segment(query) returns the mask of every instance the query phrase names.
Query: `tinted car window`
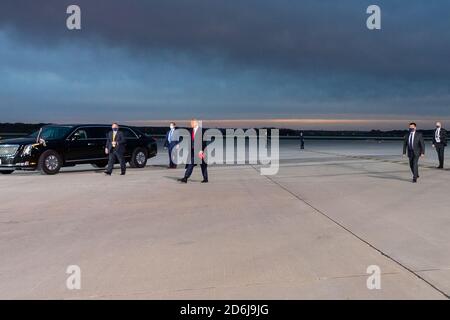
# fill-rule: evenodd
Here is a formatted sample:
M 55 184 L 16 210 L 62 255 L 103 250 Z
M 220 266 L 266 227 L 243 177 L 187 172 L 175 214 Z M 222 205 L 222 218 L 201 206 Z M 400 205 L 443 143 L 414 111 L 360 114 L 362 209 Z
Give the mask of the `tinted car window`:
M 72 136 L 72 139 L 79 140 L 85 140 L 89 138 L 86 129 L 77 129 Z
M 123 133 L 126 139 L 132 139 L 132 138 L 136 139 L 137 137 L 130 129 L 126 128 L 122 128 L 121 130 Z
M 46 140 L 53 140 L 62 139 L 73 129 L 70 127 L 65 127 L 49 126 L 47 127 L 43 127 L 41 132 L 40 133 L 40 138 Z
M 89 138 L 90 139 L 104 139 L 108 136 L 107 135 L 111 129 L 107 127 L 87 127 L 89 128 L 85 128 L 88 134 Z
M 94 139 L 106 139 L 107 135 L 110 130 L 110 128 L 106 127 L 82 127 L 78 129 L 77 129 L 71 137 L 77 139 L 75 140 Z

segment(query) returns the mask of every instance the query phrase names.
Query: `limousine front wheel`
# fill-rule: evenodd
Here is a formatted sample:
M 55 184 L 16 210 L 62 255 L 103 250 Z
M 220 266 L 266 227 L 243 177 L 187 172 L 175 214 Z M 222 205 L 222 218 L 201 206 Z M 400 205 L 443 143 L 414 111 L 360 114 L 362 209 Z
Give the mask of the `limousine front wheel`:
M 148 159 L 148 156 L 146 150 L 143 148 L 137 148 L 133 151 L 132 156 L 130 162 L 130 166 L 133 168 L 141 168 L 145 167 Z
M 43 153 L 39 159 L 38 168 L 43 174 L 52 175 L 56 174 L 60 171 L 62 164 L 62 160 L 59 154 L 56 152 L 52 150 L 48 150 Z

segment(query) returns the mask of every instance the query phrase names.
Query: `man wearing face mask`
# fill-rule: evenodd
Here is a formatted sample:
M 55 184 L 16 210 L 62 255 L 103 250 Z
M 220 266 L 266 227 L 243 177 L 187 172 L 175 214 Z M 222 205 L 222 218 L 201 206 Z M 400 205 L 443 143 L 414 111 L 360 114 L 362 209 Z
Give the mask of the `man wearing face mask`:
M 176 139 L 175 132 L 176 128 L 176 124 L 173 122 L 170 123 L 170 128 L 169 132 L 167 132 L 164 144 L 164 148 L 168 148 L 169 160 L 169 169 L 176 169 L 177 165 L 174 162 L 172 156 L 172 152 L 179 142 Z
M 410 123 L 409 130 L 409 134 L 406 135 L 404 139 L 403 150 L 403 155 L 408 154 L 410 166 L 411 170 L 413 174 L 413 183 L 416 183 L 419 176 L 419 167 L 418 163 L 420 157 L 424 156 L 425 152 L 425 146 L 424 139 L 422 134 L 416 131 L 416 127 L 417 127 L 416 123 Z
M 112 131 L 108 133 L 107 139 L 107 143 L 105 149 L 105 153 L 109 155 L 109 159 L 107 167 L 105 174 L 110 176 L 112 173 L 114 164 L 119 161 L 121 169 L 121 175 L 125 175 L 126 171 L 126 165 L 124 157 L 125 147 L 126 140 L 122 132 L 119 131 L 119 125 L 116 123 L 112 123 Z
M 434 133 L 432 146 L 435 148 L 438 155 L 439 163 L 438 169 L 443 169 L 444 167 L 444 160 L 445 148 L 447 145 L 447 133 L 445 129 L 442 126 L 441 122 L 437 122 L 436 125 L 436 129 Z

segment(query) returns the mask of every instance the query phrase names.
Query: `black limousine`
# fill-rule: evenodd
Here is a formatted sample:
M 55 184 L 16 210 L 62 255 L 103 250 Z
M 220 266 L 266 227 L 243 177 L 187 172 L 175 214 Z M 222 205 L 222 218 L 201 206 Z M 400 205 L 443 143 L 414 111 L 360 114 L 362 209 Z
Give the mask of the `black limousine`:
M 10 174 L 17 170 L 38 170 L 45 174 L 57 174 L 62 167 L 74 166 L 78 164 L 91 164 L 99 169 L 106 166 L 108 162 L 108 157 L 105 153 L 105 147 L 108 133 L 112 127 L 108 125 L 48 125 L 43 127 L 36 133 L 24 138 L 0 140 L 0 174 Z M 157 152 L 157 145 L 155 139 L 146 135 L 134 127 L 122 126 L 120 128 L 126 139 L 126 147 L 125 158 L 132 168 L 144 168 L 149 158 L 156 156 Z

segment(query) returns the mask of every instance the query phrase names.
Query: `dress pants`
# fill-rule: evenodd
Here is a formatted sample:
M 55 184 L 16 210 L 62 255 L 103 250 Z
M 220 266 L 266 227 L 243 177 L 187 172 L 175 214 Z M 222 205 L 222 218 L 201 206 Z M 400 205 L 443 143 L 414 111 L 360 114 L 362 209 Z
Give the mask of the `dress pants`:
M 177 164 L 173 162 L 172 155 L 172 151 L 177 144 L 176 142 L 173 142 L 169 143 L 168 147 L 169 163 L 169 167 L 172 168 L 176 168 L 177 166 Z
M 196 165 L 197 164 L 187 164 L 184 178 L 188 179 L 192 174 L 193 172 L 193 170 Z M 204 180 L 208 180 L 207 164 L 205 163 L 200 164 L 200 165 L 203 177 Z
M 190 164 L 186 164 L 186 169 L 184 178 L 187 179 L 191 176 L 194 168 L 197 164 L 194 161 L 194 155 L 193 157 L 194 152 L 192 149 L 191 154 L 191 162 Z M 207 163 L 205 163 L 202 159 L 202 163 L 200 165 L 203 177 L 204 180 L 208 180 Z
M 413 178 L 416 179 L 419 177 L 419 167 L 418 163 L 419 161 L 420 155 L 416 155 L 413 151 L 410 150 L 408 154 L 411 171 L 413 175 Z
M 438 155 L 439 163 L 439 167 L 442 168 L 444 167 L 444 159 L 445 147 L 443 143 L 436 143 L 435 146 L 436 151 Z
M 123 153 L 120 153 L 116 151 L 112 150 L 109 154 L 109 159 L 106 171 L 108 173 L 112 173 L 114 165 L 116 162 L 117 160 L 120 164 L 121 170 L 121 173 L 125 174 L 126 170 L 126 164 Z

